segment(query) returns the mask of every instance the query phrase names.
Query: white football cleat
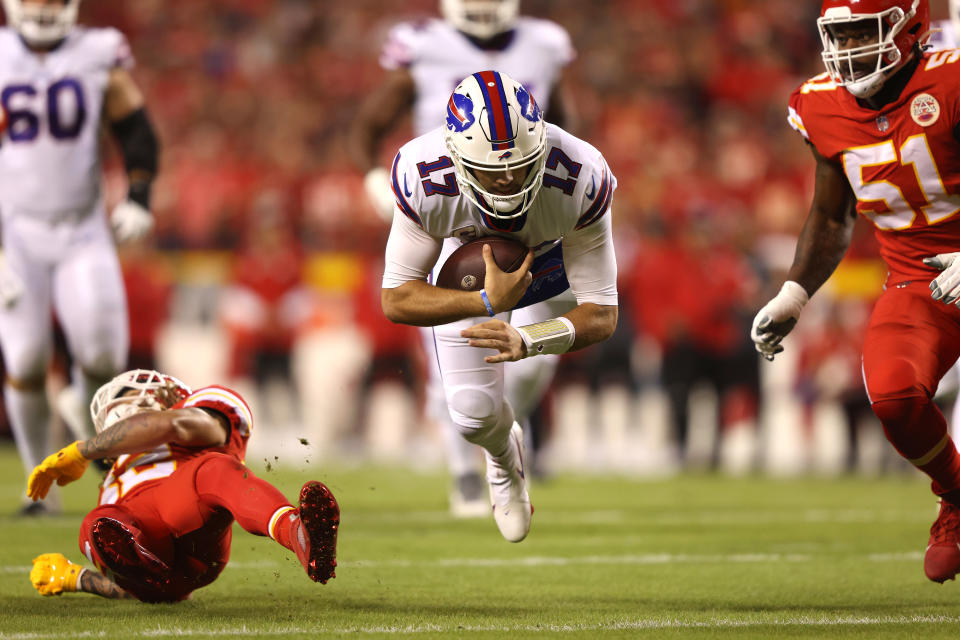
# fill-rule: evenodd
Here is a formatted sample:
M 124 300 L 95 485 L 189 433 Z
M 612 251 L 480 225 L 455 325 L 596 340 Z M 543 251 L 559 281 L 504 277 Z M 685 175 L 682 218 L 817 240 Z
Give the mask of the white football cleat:
M 533 509 L 528 494 L 524 466 L 523 432 L 520 426 L 514 421 L 508 440 L 508 447 L 505 453 L 497 459 L 485 452 L 487 467 L 487 481 L 489 485 L 491 502 L 496 523 L 503 537 L 510 542 L 520 542 L 526 537 L 529 531 Z

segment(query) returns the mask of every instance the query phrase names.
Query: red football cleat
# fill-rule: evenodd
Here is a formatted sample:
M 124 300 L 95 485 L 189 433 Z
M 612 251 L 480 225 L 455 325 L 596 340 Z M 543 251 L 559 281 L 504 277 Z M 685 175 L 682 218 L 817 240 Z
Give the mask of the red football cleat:
M 111 572 L 126 579 L 160 589 L 164 588 L 169 580 L 170 567 L 147 549 L 138 543 L 132 532 L 120 521 L 105 517 L 99 519 L 94 523 L 91 538 L 97 548 L 100 557 Z
M 924 560 L 924 570 L 926 575 L 930 580 L 940 583 L 955 579 L 956 574 L 960 571 L 960 508 L 945 500 L 941 500 L 939 514 L 930 531 L 930 537 Z
M 340 513 L 337 501 L 327 486 L 317 481 L 309 481 L 301 489 L 299 499 L 299 521 L 294 525 L 293 536 L 293 544 L 298 558 L 312 581 L 324 583 L 335 576 L 337 535 L 340 521 Z

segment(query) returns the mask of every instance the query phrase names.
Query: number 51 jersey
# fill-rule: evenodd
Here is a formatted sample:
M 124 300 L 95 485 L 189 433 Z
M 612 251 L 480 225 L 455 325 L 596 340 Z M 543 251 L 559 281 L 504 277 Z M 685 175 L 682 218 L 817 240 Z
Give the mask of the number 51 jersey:
M 921 259 L 940 253 L 957 251 L 960 245 L 960 145 L 953 132 L 960 121 L 960 94 L 955 90 L 960 83 L 960 50 L 947 50 L 922 56 L 916 69 L 898 99 L 877 110 L 864 107 L 844 88 L 836 86 L 826 73 L 816 76 L 799 87 L 790 98 L 788 120 L 826 159 L 841 164 L 857 201 L 857 211 L 873 223 L 881 254 L 889 269 L 888 285 L 911 280 L 931 280 L 937 272 L 924 265 Z
M 21 212 L 46 219 L 72 213 L 82 216 L 94 206 L 100 195 L 101 168 L 99 132 L 105 94 L 111 70 L 117 67 L 132 68 L 133 60 L 126 38 L 113 28 L 96 29 L 74 28 L 59 46 L 47 53 L 36 53 L 30 50 L 15 31 L 9 28 L 0 28 L 0 105 L 6 113 L 7 129 L 0 137 L 0 208 L 6 212 Z

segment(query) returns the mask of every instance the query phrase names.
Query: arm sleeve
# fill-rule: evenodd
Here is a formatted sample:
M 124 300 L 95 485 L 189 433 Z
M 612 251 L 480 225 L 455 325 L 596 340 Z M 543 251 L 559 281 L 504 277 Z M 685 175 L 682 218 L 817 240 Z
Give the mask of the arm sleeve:
M 385 254 L 385 269 L 382 282 L 382 288 L 396 288 L 408 281 L 426 279 L 438 259 L 442 246 L 442 240 L 429 235 L 425 230 L 404 214 L 396 207 Z
M 593 303 L 600 305 L 618 305 L 617 284 L 617 267 L 612 232 L 611 215 L 605 215 L 594 223 L 573 232 L 563 238 L 564 265 L 571 289 L 575 296 L 578 304 Z

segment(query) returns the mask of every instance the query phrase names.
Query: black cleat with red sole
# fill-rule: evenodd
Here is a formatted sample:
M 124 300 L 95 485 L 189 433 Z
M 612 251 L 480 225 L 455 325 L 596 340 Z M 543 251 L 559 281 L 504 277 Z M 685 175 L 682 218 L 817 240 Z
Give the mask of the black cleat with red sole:
M 329 488 L 319 481 L 308 481 L 301 489 L 299 497 L 298 521 L 293 532 L 293 543 L 297 556 L 311 580 L 325 584 L 329 580 L 335 577 L 337 536 L 340 522 L 340 512 L 338 503 Z

